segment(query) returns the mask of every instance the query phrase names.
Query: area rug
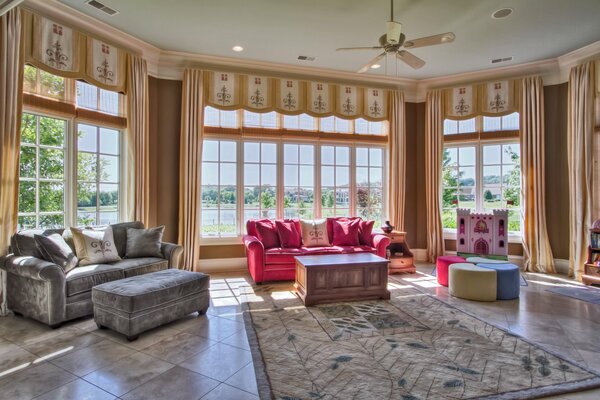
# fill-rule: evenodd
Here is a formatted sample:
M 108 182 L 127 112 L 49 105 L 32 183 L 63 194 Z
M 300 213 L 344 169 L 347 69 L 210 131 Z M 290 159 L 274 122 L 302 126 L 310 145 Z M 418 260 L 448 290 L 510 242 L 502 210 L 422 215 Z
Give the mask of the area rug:
M 576 391 L 600 386 L 600 376 L 590 370 L 497 327 L 484 322 L 408 285 L 393 285 L 391 301 L 365 301 L 337 303 L 306 308 L 287 285 L 265 285 L 247 289 L 255 292 L 243 297 L 244 316 L 261 399 L 295 400 L 304 399 L 399 399 L 406 400 L 429 399 L 525 399 Z
M 566 286 L 562 287 L 558 287 L 547 289 L 547 291 L 561 295 L 573 298 L 587 302 L 595 304 L 600 304 L 600 289 L 589 287 L 583 287 Z
M 521 273 L 520 275 L 520 286 L 528 286 L 527 280 L 525 278 Z M 437 276 L 437 268 L 435 267 L 434 266 L 430 274 L 432 276 Z

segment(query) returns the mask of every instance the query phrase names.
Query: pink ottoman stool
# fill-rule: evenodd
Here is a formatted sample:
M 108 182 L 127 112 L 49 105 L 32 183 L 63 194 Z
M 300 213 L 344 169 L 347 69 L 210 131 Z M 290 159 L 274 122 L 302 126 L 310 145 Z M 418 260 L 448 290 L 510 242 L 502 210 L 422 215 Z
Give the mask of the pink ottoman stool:
M 465 263 L 465 258 L 458 256 L 450 256 L 441 256 L 437 257 L 436 262 L 436 270 L 437 280 L 439 284 L 448 287 L 448 281 L 449 265 L 456 263 Z

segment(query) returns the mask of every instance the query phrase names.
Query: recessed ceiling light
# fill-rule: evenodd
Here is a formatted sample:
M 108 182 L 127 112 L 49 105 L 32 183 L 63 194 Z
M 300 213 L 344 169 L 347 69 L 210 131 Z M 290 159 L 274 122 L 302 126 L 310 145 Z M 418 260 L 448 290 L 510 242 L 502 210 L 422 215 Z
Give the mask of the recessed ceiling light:
M 236 52 L 240 52 L 244 50 L 242 46 L 237 45 L 232 47 L 232 50 Z
M 374 64 L 369 68 L 374 69 L 378 69 L 382 66 L 379 64 Z
M 503 8 L 496 11 L 492 14 L 492 18 L 495 19 L 502 19 L 507 17 L 513 13 L 513 8 Z

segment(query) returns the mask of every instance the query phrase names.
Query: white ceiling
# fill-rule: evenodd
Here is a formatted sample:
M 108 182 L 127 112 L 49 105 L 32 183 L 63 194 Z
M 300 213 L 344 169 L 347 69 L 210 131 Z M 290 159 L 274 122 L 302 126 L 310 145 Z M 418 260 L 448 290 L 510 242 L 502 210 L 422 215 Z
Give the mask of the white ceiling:
M 111 17 L 86 4 L 86 0 L 61 0 L 59 1 L 165 50 L 177 51 L 348 71 L 355 71 L 379 53 L 374 50 L 350 52 L 335 52 L 336 47 L 365 46 L 376 45 L 378 39 L 385 31 L 385 23 L 389 18 L 389 0 L 99 0 L 120 12 Z M 492 66 L 512 65 L 556 57 L 600 40 L 600 0 L 394 0 L 394 19 L 402 23 L 408 40 L 450 31 L 457 35 L 454 43 L 410 50 L 428 63 L 419 70 L 414 70 L 389 56 L 383 68 L 368 73 L 413 78 L 427 78 L 492 68 L 491 59 L 513 56 L 513 61 Z M 515 12 L 506 19 L 495 20 L 490 17 L 493 12 L 504 7 L 513 7 Z M 313 62 L 297 61 L 298 55 L 316 56 Z M 231 49 L 236 44 L 244 47 L 243 53 L 235 53 Z

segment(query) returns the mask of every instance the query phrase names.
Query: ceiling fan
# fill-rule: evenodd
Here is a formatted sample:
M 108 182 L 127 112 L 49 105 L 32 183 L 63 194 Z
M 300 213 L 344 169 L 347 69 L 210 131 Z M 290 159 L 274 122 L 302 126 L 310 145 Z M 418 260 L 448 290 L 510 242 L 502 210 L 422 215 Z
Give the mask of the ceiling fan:
M 335 51 L 356 50 L 364 50 L 383 49 L 383 52 L 371 60 L 356 72 L 361 73 L 366 72 L 370 67 L 378 63 L 384 57 L 388 54 L 395 54 L 398 59 L 404 62 L 414 69 L 419 69 L 425 65 L 425 61 L 406 50 L 400 48 L 410 49 L 453 42 L 455 38 L 455 34 L 451 32 L 435 35 L 407 41 L 405 35 L 401 32 L 402 24 L 393 20 L 393 0 L 391 0 L 391 12 L 390 21 L 386 23 L 387 32 L 379 38 L 379 46 L 355 47 L 339 48 Z

